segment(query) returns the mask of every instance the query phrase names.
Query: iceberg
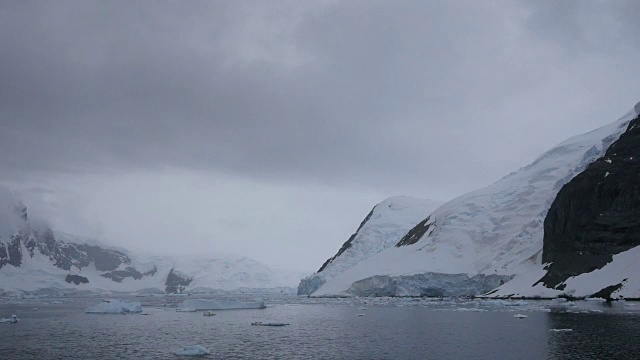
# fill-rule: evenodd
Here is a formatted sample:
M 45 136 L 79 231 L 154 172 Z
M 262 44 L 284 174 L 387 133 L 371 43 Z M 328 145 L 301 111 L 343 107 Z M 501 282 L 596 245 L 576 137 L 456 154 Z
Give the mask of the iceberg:
M 0 323 L 17 323 L 18 321 L 18 319 L 16 315 L 11 315 L 11 317 L 9 318 L 2 318 L 0 319 Z
M 219 310 L 242 309 L 265 309 L 266 307 L 263 301 L 259 301 L 245 302 L 229 300 L 215 300 L 193 299 L 183 301 L 179 307 L 179 309 L 193 308 L 198 311 L 205 310 Z
M 194 308 L 190 307 L 184 307 L 176 309 L 177 312 L 194 312 L 198 311 Z
M 180 348 L 175 351 L 174 354 L 180 356 L 200 356 L 209 355 L 210 353 L 206 348 L 200 345 L 192 345 L 194 346 L 189 346 Z
M 287 326 L 290 324 L 286 323 L 268 322 L 267 323 L 259 322 L 252 322 L 251 325 L 256 326 L 265 326 L 280 327 Z
M 88 308 L 85 311 L 85 313 L 90 314 L 121 314 L 138 313 L 142 313 L 142 306 L 140 302 L 126 302 L 119 300 L 106 300 L 101 303 Z

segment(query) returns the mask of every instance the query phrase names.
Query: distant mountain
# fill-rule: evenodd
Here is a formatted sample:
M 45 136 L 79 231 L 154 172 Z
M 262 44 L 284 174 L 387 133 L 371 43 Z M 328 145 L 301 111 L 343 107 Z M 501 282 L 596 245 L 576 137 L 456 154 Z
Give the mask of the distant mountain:
M 423 218 L 397 241 L 395 234 L 386 239 L 396 243 L 379 252 L 377 244 L 372 246 L 373 250 L 330 277 L 322 277 L 322 271 L 302 283 L 299 292 L 320 295 L 458 296 L 487 293 L 491 296 L 555 297 L 560 295 L 577 296 L 629 297 L 640 298 L 640 239 L 640 103 L 618 121 L 583 135 L 574 137 L 549 150 L 529 165 L 489 186 L 454 199 Z M 404 226 L 406 222 L 399 222 L 398 227 Z
M 308 295 L 313 293 L 327 281 L 343 273 L 348 269 L 371 256 L 380 252 L 392 246 L 400 240 L 404 234 L 426 216 L 443 203 L 432 200 L 426 200 L 405 196 L 397 196 L 389 198 L 374 206 L 362 222 L 354 234 L 352 234 L 335 255 L 326 261 L 316 273 L 302 280 L 298 288 L 298 295 Z
M 287 287 L 294 287 L 299 279 L 292 278 L 291 272 L 280 270 L 274 272 L 268 266 L 243 256 L 221 253 L 211 257 L 179 256 L 135 256 L 124 250 L 97 244 L 93 240 L 52 231 L 47 225 L 34 226 L 30 222 L 26 206 L 14 201 L 8 204 L 5 200 L 4 209 L 0 213 L 0 274 L 0 290 L 36 290 L 50 288 L 89 290 L 125 291 L 129 292 L 154 289 L 159 292 L 179 293 L 197 289 L 201 292 L 207 289 L 215 290 L 257 289 Z

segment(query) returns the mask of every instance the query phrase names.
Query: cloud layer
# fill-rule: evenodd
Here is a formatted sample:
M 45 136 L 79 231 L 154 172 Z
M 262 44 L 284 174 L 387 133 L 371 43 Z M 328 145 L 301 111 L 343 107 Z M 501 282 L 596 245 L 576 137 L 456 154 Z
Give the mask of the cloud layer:
M 241 1 L 139 2 L 125 1 L 5 1 L 0 6 L 0 180 L 52 187 L 52 177 L 81 182 L 87 177 L 129 176 L 136 172 L 195 172 L 206 178 L 249 181 L 288 190 L 312 185 L 318 199 L 324 196 L 320 189 L 382 195 L 410 194 L 444 200 L 493 181 L 527 163 L 544 150 L 567 137 L 614 120 L 640 99 L 637 61 L 640 48 L 637 1 L 505 1 L 489 2 L 467 1 Z M 101 188 L 86 189 L 85 199 Z M 304 209 L 305 203 L 294 203 L 293 208 Z M 344 239 L 331 239 L 331 248 Z

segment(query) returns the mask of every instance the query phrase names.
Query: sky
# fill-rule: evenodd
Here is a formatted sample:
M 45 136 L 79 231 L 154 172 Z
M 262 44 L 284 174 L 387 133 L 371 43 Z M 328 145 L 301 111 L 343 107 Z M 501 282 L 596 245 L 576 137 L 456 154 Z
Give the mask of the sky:
M 567 138 L 614 121 L 640 101 L 640 2 L 634 0 L 592 1 L 423 1 L 329 0 L 307 1 L 1 1 L 0 11 L 0 184 L 18 194 L 32 211 L 46 219 L 57 230 L 95 238 L 112 245 L 145 252 L 209 255 L 220 251 L 239 253 L 272 266 L 314 271 L 339 248 L 375 204 L 392 195 L 406 195 L 444 201 L 489 184 L 532 161 L 544 151 Z

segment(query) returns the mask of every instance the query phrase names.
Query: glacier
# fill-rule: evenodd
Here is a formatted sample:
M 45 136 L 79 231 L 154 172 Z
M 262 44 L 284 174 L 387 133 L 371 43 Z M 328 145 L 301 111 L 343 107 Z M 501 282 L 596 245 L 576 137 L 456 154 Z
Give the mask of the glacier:
M 627 297 L 640 297 L 640 278 L 634 276 L 640 269 L 634 260 L 640 255 L 638 247 L 614 256 L 614 261 L 596 271 L 569 278 L 564 290 L 546 288 L 541 284 L 533 285 L 546 274 L 545 266 L 542 262 L 544 221 L 550 207 L 561 188 L 603 155 L 627 130 L 631 121 L 639 115 L 640 103 L 617 121 L 585 134 L 573 137 L 547 151 L 530 164 L 486 187 L 458 197 L 444 204 L 422 219 L 393 245 L 361 255 L 354 261 L 330 276 L 325 276 L 320 272 L 309 278 L 320 277 L 323 281 L 316 280 L 306 288 L 314 296 L 343 296 L 383 294 L 387 296 L 417 296 L 442 293 L 446 287 L 452 296 L 493 292 L 486 295 L 496 297 L 554 297 L 562 295 L 588 296 L 612 284 L 612 279 L 621 279 L 620 287 L 615 294 Z M 474 279 L 482 275 L 483 286 L 479 286 Z
M 355 233 L 346 241 L 336 255 L 326 261 L 318 272 L 301 280 L 298 289 L 298 295 L 308 295 L 313 293 L 317 290 L 327 281 L 344 272 L 348 269 L 369 257 L 382 251 L 394 245 L 410 229 L 439 206 L 442 202 L 415 198 L 407 196 L 396 196 L 389 198 L 374 206 L 362 222 Z

